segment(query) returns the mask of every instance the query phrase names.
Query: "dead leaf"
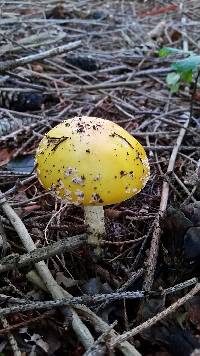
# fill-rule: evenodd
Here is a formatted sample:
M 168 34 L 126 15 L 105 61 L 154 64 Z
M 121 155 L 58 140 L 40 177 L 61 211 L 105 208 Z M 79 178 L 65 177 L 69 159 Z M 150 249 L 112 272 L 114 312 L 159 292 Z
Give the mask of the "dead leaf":
M 93 295 L 97 294 L 101 292 L 101 288 L 102 284 L 99 277 L 95 277 L 97 278 L 91 278 L 82 286 L 82 290 L 87 294 L 89 295 Z
M 107 208 L 109 209 L 105 209 L 105 216 L 109 218 L 110 219 L 118 219 L 123 213 L 124 212 L 114 209 L 113 209 Z
M 35 344 L 41 348 L 42 348 L 47 354 L 49 350 L 49 346 L 48 345 L 42 338 L 39 334 L 34 334 L 31 336 L 31 340 L 29 340 L 35 342 Z
M 63 5 L 60 4 L 56 6 L 48 12 L 46 14 L 47 19 L 51 18 L 54 19 L 64 19 L 66 18 L 66 14 L 65 9 Z
M 175 42 L 181 39 L 182 36 L 181 32 L 177 31 L 178 30 L 174 30 L 170 33 L 170 37 L 173 43 L 174 42 Z
M 192 227 L 188 229 L 184 237 L 184 253 L 185 257 L 189 260 L 199 259 L 200 255 L 200 227 Z
M 29 205 L 27 206 L 22 208 L 22 212 L 29 213 L 33 211 L 41 209 L 41 205 L 37 204 L 31 204 L 33 205 Z
M 166 26 L 166 22 L 167 21 L 163 20 L 161 21 L 150 31 L 148 35 L 149 35 L 149 37 L 155 40 L 161 37 L 164 33 L 164 31 Z
M 183 207 L 182 209 L 184 213 L 192 222 L 195 226 L 199 226 L 200 224 L 200 201 L 196 201 L 195 203 L 191 203 Z
M 8 148 L 4 148 L 0 150 L 0 166 L 2 166 L 8 163 L 12 158 L 14 151 L 15 150 L 6 149 Z
M 75 280 L 71 278 L 66 278 L 68 277 L 64 276 L 63 272 L 57 272 L 56 275 L 56 280 L 59 285 L 63 284 L 65 288 L 68 288 L 78 285 L 79 281 L 80 280 Z
M 43 68 L 44 67 L 40 64 L 32 64 L 32 70 L 36 72 L 41 73 L 44 71 Z
M 170 256 L 178 256 L 179 253 L 181 253 L 183 246 L 184 240 L 184 236 L 187 230 L 193 225 L 191 221 L 183 214 L 183 212 L 177 209 L 170 207 L 167 211 L 161 223 L 161 227 L 163 231 L 162 241 L 165 248 L 167 249 Z
M 195 325 L 196 325 L 197 329 L 200 330 L 200 298 L 199 296 L 195 296 L 185 305 L 187 312 L 187 316 L 190 321 Z

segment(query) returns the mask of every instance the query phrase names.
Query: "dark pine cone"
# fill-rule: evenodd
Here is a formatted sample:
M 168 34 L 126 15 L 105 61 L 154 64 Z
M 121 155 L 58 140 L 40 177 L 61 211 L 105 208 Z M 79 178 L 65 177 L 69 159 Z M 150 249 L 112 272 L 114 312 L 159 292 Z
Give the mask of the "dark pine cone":
M 46 104 L 46 101 L 51 100 L 49 96 L 50 95 L 45 95 L 41 93 L 31 92 L 19 92 L 5 91 L 1 91 L 0 94 L 0 106 L 7 109 L 19 111 L 23 112 L 30 111 L 37 111 L 41 109 L 42 104 Z
M 83 70 L 90 72 L 95 71 L 99 69 L 99 66 L 96 61 L 92 58 L 84 56 L 68 56 L 70 57 L 65 57 L 65 59 L 66 63 L 70 64 Z

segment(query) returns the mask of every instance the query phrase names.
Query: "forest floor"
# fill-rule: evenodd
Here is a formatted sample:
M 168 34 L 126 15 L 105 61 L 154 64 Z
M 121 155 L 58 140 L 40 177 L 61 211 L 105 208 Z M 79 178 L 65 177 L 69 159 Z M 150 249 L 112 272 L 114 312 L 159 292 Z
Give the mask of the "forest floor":
M 117 355 L 134 356 L 144 355 L 179 356 L 200 355 L 200 299 L 199 268 L 200 246 L 200 165 L 199 160 L 200 144 L 200 93 L 198 81 L 187 84 L 182 83 L 177 93 L 171 93 L 166 81 L 167 75 L 172 72 L 171 64 L 177 60 L 177 56 L 158 57 L 158 50 L 165 46 L 198 53 L 200 46 L 200 5 L 198 0 L 172 1 L 91 0 L 69 1 L 42 0 L 38 1 L 0 1 L 0 39 L 1 43 L 0 76 L 1 89 L 0 94 L 0 271 L 0 351 L 1 355 Z M 87 231 L 82 207 L 65 204 L 40 186 L 34 168 L 34 156 L 39 143 L 44 134 L 61 121 L 78 115 L 96 116 L 111 120 L 124 128 L 144 146 L 150 163 L 151 176 L 145 188 L 136 196 L 119 204 L 105 207 L 106 235 L 102 243 L 102 256 L 96 258 L 92 249 L 87 243 Z

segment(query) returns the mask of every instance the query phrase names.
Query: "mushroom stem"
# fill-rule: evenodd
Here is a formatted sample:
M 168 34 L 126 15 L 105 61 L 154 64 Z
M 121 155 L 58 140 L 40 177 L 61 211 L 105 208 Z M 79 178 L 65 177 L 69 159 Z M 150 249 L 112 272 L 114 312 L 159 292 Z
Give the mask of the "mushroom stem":
M 101 251 L 100 244 L 100 243 L 102 239 L 105 234 L 105 228 L 104 211 L 103 206 L 85 206 L 84 209 L 85 218 L 85 222 L 88 226 L 87 233 L 88 231 L 88 243 L 94 245 L 96 254 L 99 255 Z

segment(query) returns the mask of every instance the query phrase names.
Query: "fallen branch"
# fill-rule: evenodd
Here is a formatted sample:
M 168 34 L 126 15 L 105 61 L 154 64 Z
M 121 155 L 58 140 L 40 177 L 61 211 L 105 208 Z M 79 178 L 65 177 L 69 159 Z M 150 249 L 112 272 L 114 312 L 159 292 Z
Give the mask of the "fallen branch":
M 114 323 L 110 325 L 109 329 L 106 331 L 101 335 L 100 336 L 91 347 L 91 348 L 86 351 L 83 356 L 104 356 L 106 352 L 106 341 L 110 335 L 111 330 L 116 326 L 117 322 L 115 321 Z
M 166 181 L 164 181 L 162 187 L 161 199 L 160 203 L 159 212 L 155 220 L 153 233 L 149 255 L 147 262 L 146 269 L 146 274 L 143 286 L 144 290 L 149 291 L 152 287 L 157 260 L 161 232 L 160 223 L 160 219 L 163 218 L 164 214 L 166 210 L 168 201 L 169 193 L 169 183 Z M 167 174 L 172 173 L 175 165 L 176 159 L 178 153 L 190 121 L 190 117 L 187 117 L 186 121 L 183 128 L 181 128 L 175 144 L 171 154 L 167 170 Z
M 142 332 L 148 328 L 154 325 L 158 322 L 162 320 L 174 312 L 181 306 L 187 302 L 196 294 L 200 291 L 200 283 L 198 283 L 192 290 L 183 297 L 181 298 L 166 309 L 156 315 L 152 318 L 148 319 L 148 320 L 129 331 L 124 333 L 121 335 L 117 337 L 112 339 L 110 343 L 110 347 L 113 348 L 117 345 L 131 338 L 137 334 Z
M 1 198 L 0 201 L 1 207 L 5 214 L 6 214 L 21 240 L 27 251 L 31 252 L 36 249 L 35 245 L 27 230 L 25 226 L 19 217 L 12 208 L 7 202 L 5 198 Z M 65 294 L 62 289 L 57 283 L 43 260 L 35 264 L 35 267 L 42 280 L 54 299 L 61 299 L 65 297 Z M 71 307 L 70 310 L 72 317 L 72 326 L 74 331 L 79 339 L 86 349 L 89 348 L 93 344 L 94 340 L 90 332 L 81 320 L 75 311 Z M 67 297 L 72 297 L 69 293 Z
M 81 246 L 85 242 L 87 238 L 85 234 L 81 235 L 63 239 L 52 244 L 44 247 L 38 248 L 34 250 L 29 253 L 22 255 L 17 254 L 9 255 L 4 258 L 1 260 L 0 269 L 0 273 L 17 268 L 21 268 L 27 265 L 41 261 L 58 254 L 63 253 L 66 251 L 71 252 L 75 249 Z
M 164 181 L 162 187 L 161 199 L 160 203 L 159 212 L 155 220 L 155 225 L 150 248 L 149 255 L 147 262 L 146 274 L 143 286 L 144 290 L 149 291 L 152 286 L 154 278 L 154 274 L 156 266 L 159 247 L 160 237 L 161 236 L 160 219 L 163 218 L 164 214 L 166 210 L 169 196 L 169 192 L 170 186 L 168 181 Z M 181 128 L 175 144 L 170 157 L 169 162 L 167 169 L 167 174 L 171 174 L 173 172 L 175 165 L 177 156 L 183 141 L 186 132 L 192 119 L 194 99 L 197 87 L 197 83 L 199 76 L 199 71 L 196 77 L 195 83 L 191 97 L 190 104 L 190 111 L 181 116 L 184 118 L 184 116 L 186 120 L 182 128 Z M 188 39 L 186 35 L 186 31 L 184 31 L 183 36 L 183 51 L 189 51 L 188 44 Z M 184 14 L 181 19 L 183 27 L 185 28 L 186 18 Z M 183 14 L 183 3 L 180 4 L 180 9 Z M 186 87 L 184 92 L 188 92 L 188 87 Z
M 5 315 L 12 314 L 17 312 L 33 310 L 46 308 L 47 309 L 54 307 L 58 307 L 66 305 L 85 304 L 83 305 L 101 303 L 104 299 L 107 302 L 113 302 L 117 300 L 128 299 L 139 299 L 143 298 L 149 294 L 143 291 L 134 291 L 130 292 L 117 292 L 105 294 L 97 294 L 92 296 L 90 295 L 85 295 L 78 297 L 71 297 L 50 301 L 43 301 L 45 302 L 38 301 L 29 303 L 26 299 L 9 296 L 0 293 L 0 302 L 12 304 L 21 304 L 14 307 L 11 307 L 0 309 L 0 316 Z M 166 295 L 171 294 L 197 283 L 196 277 L 161 291 L 153 291 L 148 295 Z
M 8 339 L 14 356 L 21 356 L 22 354 L 20 350 L 19 349 L 17 342 L 15 338 L 11 332 L 9 332 L 7 336 Z M 3 315 L 2 317 L 1 315 L 0 320 L 4 328 L 9 328 L 10 325 L 9 324 L 7 320 Z
M 117 288 L 116 293 L 120 293 L 125 291 L 140 277 L 141 277 L 144 271 L 142 268 L 136 272 L 133 272 L 129 279 L 124 283 L 121 287 Z M 97 310 L 99 312 L 101 310 L 105 309 L 109 305 L 112 300 L 105 298 L 105 302 L 101 304 Z
M 103 294 L 99 294 L 92 296 L 87 295 L 79 297 L 73 297 L 47 301 L 43 302 L 38 301 L 38 302 L 27 303 L 27 300 L 21 300 L 21 304 L 15 306 L 3 308 L 0 309 L 0 315 L 7 315 L 25 311 L 45 309 L 51 309 L 54 307 L 70 306 L 78 304 L 82 304 L 86 305 L 101 302 L 108 299 L 111 303 L 117 300 L 126 299 L 136 299 L 145 297 L 145 292 L 135 291 L 137 292 L 127 292 L 117 293 Z M 0 301 L 7 302 L 11 303 L 13 301 L 17 298 L 12 298 L 12 297 L 0 294 Z
M 15 330 L 24 327 L 26 327 L 31 324 L 34 323 L 36 323 L 46 318 L 50 318 L 51 317 L 55 314 L 55 310 L 51 310 L 53 311 L 48 311 L 34 318 L 28 319 L 21 322 L 17 323 L 13 325 L 8 325 L 10 326 L 3 328 L 5 329 L 0 329 L 0 335 L 5 335 L 13 331 L 17 331 Z
M 1 56 L 8 52 L 15 52 L 19 51 L 23 48 L 22 47 L 26 49 L 30 47 L 32 49 L 36 47 L 44 45 L 51 44 L 60 40 L 63 40 L 66 36 L 65 32 L 56 33 L 56 31 L 48 31 L 37 34 L 39 33 L 32 35 L 28 36 L 17 41 L 11 41 L 12 43 L 7 44 L 1 47 L 0 50 L 0 54 Z M 5 38 L 6 40 L 6 36 L 2 36 Z
M 74 305 L 78 313 L 76 313 L 74 309 L 69 308 L 72 314 L 72 327 L 77 336 L 85 347 L 87 350 L 93 344 L 94 340 L 89 330 L 83 323 L 79 317 L 78 314 L 83 315 L 86 319 L 90 321 L 96 330 L 103 333 L 107 331 L 111 327 L 88 308 L 83 305 L 79 305 Z M 36 249 L 35 245 L 28 232 L 25 226 L 21 220 L 15 212 L 7 202 L 4 196 L 3 198 L 0 199 L 0 204 L 2 209 L 9 219 L 19 236 L 22 242 L 26 249 L 30 252 Z M 49 291 L 52 295 L 54 299 L 62 299 L 66 297 L 71 298 L 72 296 L 66 291 L 61 288 L 57 283 L 46 265 L 44 261 L 41 261 L 37 263 L 36 262 L 35 267 L 40 277 Z M 127 342 L 124 342 L 118 346 L 119 350 L 123 353 L 124 356 L 141 356 L 141 354 L 136 350 L 134 346 Z M 111 334 L 112 336 L 117 335 L 116 331 L 112 331 Z
M 110 330 L 110 325 L 109 325 L 105 322 L 98 316 L 88 308 L 84 305 L 75 305 L 77 312 L 92 324 L 97 332 L 100 332 L 104 333 L 108 331 L 110 332 L 110 336 L 112 337 L 116 337 L 117 333 L 114 329 Z M 126 356 L 142 356 L 136 349 L 134 346 L 129 343 L 129 342 L 126 341 L 121 343 L 117 346 L 120 351 Z
M 8 70 L 13 69 L 19 66 L 41 60 L 47 58 L 59 55 L 77 48 L 81 45 L 81 41 L 80 40 L 78 41 L 72 42 L 65 45 L 61 46 L 42 52 L 13 60 L 6 61 L 4 62 L 0 62 L 0 72 L 3 72 Z

